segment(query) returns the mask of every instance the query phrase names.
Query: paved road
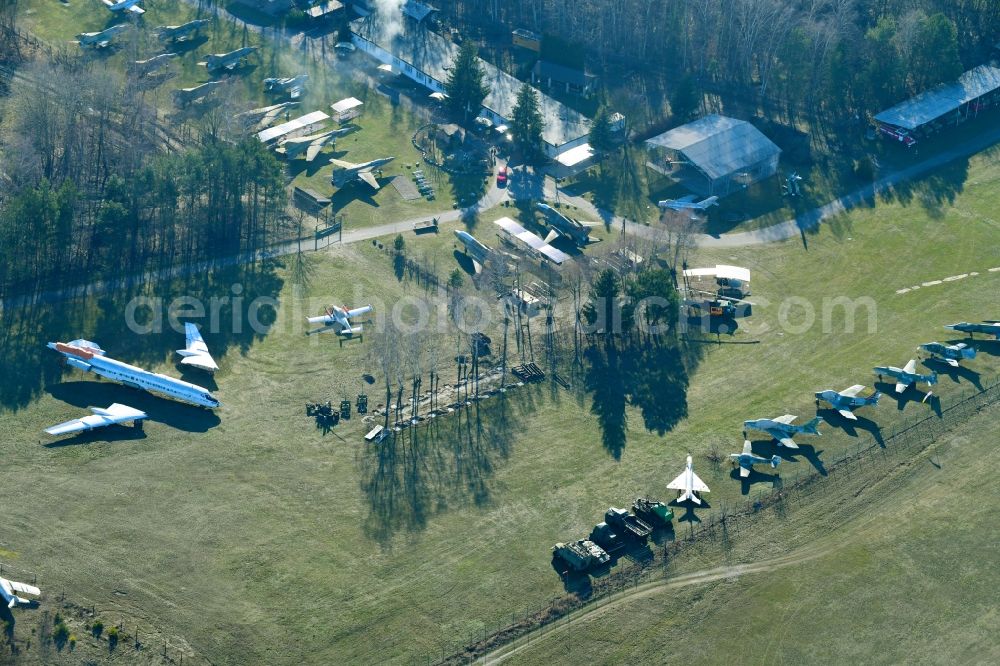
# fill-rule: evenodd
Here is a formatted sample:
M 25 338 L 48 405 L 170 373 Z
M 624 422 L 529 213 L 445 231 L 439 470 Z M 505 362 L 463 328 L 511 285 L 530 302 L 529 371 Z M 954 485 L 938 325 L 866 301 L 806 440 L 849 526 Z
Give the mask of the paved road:
M 965 158 L 985 150 L 1000 142 L 1000 126 L 983 129 L 978 135 L 954 146 L 950 149 L 906 168 L 887 174 L 870 185 L 862 187 L 827 204 L 805 212 L 793 219 L 760 229 L 717 236 L 703 234 L 694 239 L 698 246 L 708 248 L 730 248 L 757 245 L 793 238 L 818 227 L 822 222 L 843 212 L 872 201 L 876 195 L 890 190 L 897 184 L 920 177 L 957 159 Z M 620 226 L 624 219 L 597 208 L 583 198 L 571 195 L 559 190 L 559 198 L 578 207 L 603 220 L 609 220 L 616 226 Z M 646 237 L 652 233 L 647 226 L 626 222 L 626 233 Z M 555 198 L 557 189 L 553 181 L 547 180 L 545 187 L 546 197 Z

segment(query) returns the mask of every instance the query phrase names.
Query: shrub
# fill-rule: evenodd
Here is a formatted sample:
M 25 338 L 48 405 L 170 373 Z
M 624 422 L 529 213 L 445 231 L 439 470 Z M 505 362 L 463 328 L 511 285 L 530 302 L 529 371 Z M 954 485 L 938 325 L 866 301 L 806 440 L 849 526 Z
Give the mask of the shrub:
M 117 627 L 113 626 L 108 629 L 107 634 L 108 639 L 109 643 L 109 647 L 113 649 L 116 645 L 118 641 L 119 637 L 119 632 Z
M 103 632 L 104 628 L 103 622 L 99 620 L 95 620 L 92 626 L 91 625 L 91 630 L 95 638 L 99 638 Z
M 68 627 L 64 624 L 61 619 L 54 625 L 53 634 L 53 639 L 58 646 L 63 646 L 69 637 L 69 632 Z
M 70 634 L 69 637 L 69 646 L 72 651 L 75 647 L 77 640 L 77 638 L 75 634 Z

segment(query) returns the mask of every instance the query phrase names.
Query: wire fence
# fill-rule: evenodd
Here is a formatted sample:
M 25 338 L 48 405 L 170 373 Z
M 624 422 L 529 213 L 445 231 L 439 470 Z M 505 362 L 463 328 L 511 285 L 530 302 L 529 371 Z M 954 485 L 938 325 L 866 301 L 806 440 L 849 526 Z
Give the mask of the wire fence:
M 861 463 L 880 457 L 886 463 L 875 471 L 881 479 L 889 475 L 896 465 L 888 464 L 903 456 L 912 456 L 925 449 L 940 436 L 1000 399 L 1000 376 L 980 381 L 979 387 L 968 387 L 947 404 L 938 400 L 933 410 L 904 419 L 889 428 L 883 436 L 870 435 L 822 466 L 822 470 L 795 471 L 770 488 L 759 488 L 739 502 L 724 502 L 701 522 L 676 531 L 674 540 L 657 545 L 645 558 L 621 558 L 614 570 L 605 576 L 592 579 L 588 594 L 569 593 L 533 607 L 526 607 L 492 626 L 488 626 L 428 658 L 428 663 L 449 664 L 468 663 L 524 635 L 541 628 L 582 607 L 609 596 L 665 577 L 673 560 L 699 542 L 715 539 L 724 531 L 728 538 L 738 538 L 739 533 L 767 510 L 781 505 L 785 500 L 802 501 L 842 476 L 850 477 L 861 468 Z

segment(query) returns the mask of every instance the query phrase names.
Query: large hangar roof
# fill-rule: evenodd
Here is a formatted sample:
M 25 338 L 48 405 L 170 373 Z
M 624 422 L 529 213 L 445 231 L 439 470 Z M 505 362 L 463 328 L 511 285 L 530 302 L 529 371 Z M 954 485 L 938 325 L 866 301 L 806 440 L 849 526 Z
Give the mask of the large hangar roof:
M 681 153 L 693 164 L 713 180 L 751 167 L 780 153 L 780 149 L 749 122 L 712 114 L 691 123 L 675 128 L 646 141 L 648 145 L 670 149 Z
M 876 115 L 875 120 L 887 124 L 912 130 L 959 108 L 963 105 L 1000 88 L 1000 69 L 987 65 L 981 65 L 962 74 L 956 82 L 943 84 L 921 93 Z

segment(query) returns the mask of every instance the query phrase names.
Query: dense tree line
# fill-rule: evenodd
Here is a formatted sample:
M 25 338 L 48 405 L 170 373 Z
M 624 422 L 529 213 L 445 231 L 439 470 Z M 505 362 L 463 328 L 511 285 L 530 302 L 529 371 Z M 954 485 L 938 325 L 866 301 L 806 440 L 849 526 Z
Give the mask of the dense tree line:
M 0 270 L 0 296 L 57 285 L 81 283 L 259 249 L 272 241 L 284 219 L 286 196 L 281 165 L 256 139 L 236 133 L 229 137 L 212 127 L 180 146 L 167 140 L 155 110 L 145 103 L 141 91 L 133 81 L 71 61 L 25 68 L 4 105 L 2 172 L 7 180 L 0 206 L 0 246 L 5 248 Z
M 657 72 L 675 83 L 688 76 L 714 92 L 751 88 L 774 100 L 841 111 L 871 111 L 939 82 L 949 80 L 964 69 L 985 61 L 1000 32 L 1000 3 L 995 0 L 683 0 L 505 0 L 459 0 L 449 6 L 454 19 L 490 30 L 525 27 L 587 47 L 592 65 L 622 66 L 648 72 Z

